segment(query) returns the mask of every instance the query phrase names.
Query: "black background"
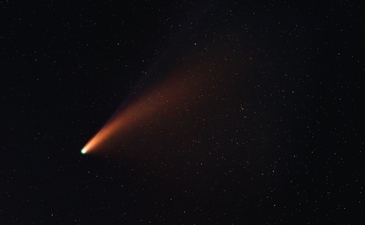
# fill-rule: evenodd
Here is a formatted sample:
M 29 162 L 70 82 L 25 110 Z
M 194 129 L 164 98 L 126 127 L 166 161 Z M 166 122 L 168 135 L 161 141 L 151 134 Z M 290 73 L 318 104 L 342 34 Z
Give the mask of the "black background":
M 0 65 L 1 79 L 0 125 L 1 133 L 0 178 L 0 223 L 5 224 L 283 224 L 359 224 L 364 222 L 362 207 L 363 194 L 361 157 L 364 144 L 360 136 L 360 85 L 364 69 L 360 54 L 363 50 L 361 7 L 352 1 L 321 2 L 295 1 L 288 2 L 266 1 L 207 1 L 198 3 L 185 1 L 109 1 L 105 2 L 85 1 L 59 2 L 1 1 Z M 128 135 L 120 137 L 122 143 L 117 147 L 95 154 L 80 155 L 80 150 L 120 106 L 131 104 L 136 97 L 174 75 L 172 71 L 201 74 L 202 82 L 196 85 L 196 96 L 186 98 L 185 108 L 178 104 L 153 116 L 149 124 L 136 126 Z

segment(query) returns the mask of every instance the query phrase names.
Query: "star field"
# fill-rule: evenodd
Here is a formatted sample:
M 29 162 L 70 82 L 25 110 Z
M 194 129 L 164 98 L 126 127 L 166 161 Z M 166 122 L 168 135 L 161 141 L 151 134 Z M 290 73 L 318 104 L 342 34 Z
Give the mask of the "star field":
M 364 49 L 360 39 L 363 28 L 360 5 L 353 1 L 327 2 L 275 2 L 206 1 L 199 3 L 186 1 L 96 2 L 89 1 L 36 3 L 0 1 L 1 13 L 4 23 L 1 29 L 1 95 L 0 126 L 3 130 L 0 161 L 0 223 L 7 224 L 357 224 L 364 223 L 362 169 L 361 160 L 364 142 L 360 134 L 360 87 L 364 68 L 360 53 Z M 100 137 L 91 146 L 86 144 L 94 137 Z M 85 155 L 79 152 L 86 145 L 87 150 Z

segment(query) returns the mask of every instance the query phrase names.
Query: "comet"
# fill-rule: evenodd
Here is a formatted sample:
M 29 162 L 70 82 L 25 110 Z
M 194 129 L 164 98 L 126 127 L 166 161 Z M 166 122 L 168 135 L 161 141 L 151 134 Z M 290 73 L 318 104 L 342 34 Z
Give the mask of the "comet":
M 204 82 L 198 78 L 197 74 L 184 75 L 184 73 L 175 72 L 163 82 L 155 87 L 147 91 L 143 94 L 130 102 L 126 107 L 114 115 L 90 140 L 81 150 L 81 154 L 87 154 L 92 152 L 109 149 L 111 148 L 121 141 L 130 132 L 135 128 L 146 126 L 157 117 L 163 115 L 165 119 L 172 119 L 174 114 L 178 114 L 178 110 L 184 108 L 184 106 L 196 103 L 204 98 L 195 97 L 198 96 L 202 96 L 200 88 L 197 88 L 197 84 Z
M 200 58 L 195 59 L 191 56 L 192 60 L 181 65 L 181 67 L 168 71 L 169 76 L 166 76 L 164 80 L 152 87 L 146 90 L 141 94 L 129 99 L 128 104 L 124 104 L 123 108 L 118 110 L 108 121 L 87 143 L 81 150 L 81 154 L 88 154 L 97 151 L 103 151 L 113 149 L 129 136 L 131 131 L 145 127 L 150 130 L 157 127 L 150 127 L 151 125 L 159 127 L 158 123 L 153 122 L 159 117 L 173 125 L 176 121 L 177 116 L 185 115 L 190 109 L 199 110 L 204 110 L 203 107 L 208 107 L 217 102 L 220 96 L 227 92 L 225 88 L 230 83 L 223 80 L 225 71 L 222 70 L 223 66 L 217 67 L 217 65 L 222 65 L 222 63 L 218 63 L 213 60 L 205 62 L 202 62 Z M 199 66 L 195 65 L 199 62 Z M 207 110 L 214 110 L 209 108 Z
M 130 102 L 123 110 L 119 110 L 87 143 L 81 150 L 81 154 L 87 154 L 97 150 L 106 149 L 106 146 L 113 147 L 117 142 L 121 140 L 124 134 L 131 130 L 134 126 L 148 123 L 148 122 L 153 121 L 154 117 L 162 113 L 167 115 L 171 113 L 176 109 L 178 105 L 186 104 L 185 102 L 190 100 L 194 96 L 197 89 L 193 84 L 199 83 L 196 77 L 193 76 L 194 81 L 189 79 L 185 76 L 175 74 L 157 86 L 147 91 L 143 94 Z

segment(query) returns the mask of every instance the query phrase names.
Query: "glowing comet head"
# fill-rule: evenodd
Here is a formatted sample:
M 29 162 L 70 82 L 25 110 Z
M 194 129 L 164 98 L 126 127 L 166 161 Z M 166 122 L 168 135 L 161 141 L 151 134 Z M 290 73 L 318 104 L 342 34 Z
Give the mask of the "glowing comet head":
M 87 152 L 87 151 L 84 147 L 81 151 L 82 154 L 86 154 Z

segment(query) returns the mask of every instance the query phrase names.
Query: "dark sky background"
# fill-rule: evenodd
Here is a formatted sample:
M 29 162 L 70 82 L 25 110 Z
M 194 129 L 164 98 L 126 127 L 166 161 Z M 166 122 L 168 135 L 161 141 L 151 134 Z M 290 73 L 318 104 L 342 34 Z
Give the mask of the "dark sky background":
M 364 72 L 364 63 L 360 56 L 363 51 L 361 8 L 355 1 L 314 1 L 206 1 L 198 3 L 187 1 L 80 1 L 64 2 L 0 1 L 2 24 L 0 30 L 0 114 L 1 143 L 0 166 L 0 224 L 357 224 L 364 223 L 363 200 L 363 167 L 362 162 L 364 142 L 360 135 L 360 86 Z M 127 131 L 116 134 L 116 142 L 91 154 L 81 155 L 80 150 L 118 109 L 122 111 L 139 100 L 144 101 L 153 93 L 162 93 L 169 102 L 157 98 L 148 104 L 154 111 L 141 121 L 134 121 Z

